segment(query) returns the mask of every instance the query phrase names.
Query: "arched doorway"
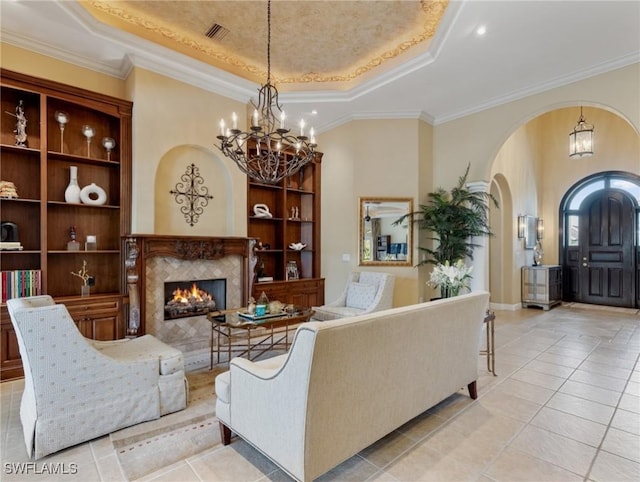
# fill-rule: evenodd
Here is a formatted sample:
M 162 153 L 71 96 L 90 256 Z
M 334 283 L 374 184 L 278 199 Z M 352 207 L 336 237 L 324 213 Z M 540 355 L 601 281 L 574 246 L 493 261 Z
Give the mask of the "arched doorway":
M 580 181 L 570 188 L 562 200 L 560 210 L 560 260 L 563 267 L 563 300 L 620 307 L 639 307 L 640 287 L 640 176 L 629 173 L 615 171 L 595 174 Z

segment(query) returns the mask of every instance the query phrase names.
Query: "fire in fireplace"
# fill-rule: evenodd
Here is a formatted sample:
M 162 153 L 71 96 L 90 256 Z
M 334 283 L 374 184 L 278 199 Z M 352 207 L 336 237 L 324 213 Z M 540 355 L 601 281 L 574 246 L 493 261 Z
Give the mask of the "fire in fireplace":
M 175 282 L 166 282 L 164 286 L 165 297 L 164 316 L 165 320 L 202 315 L 210 311 L 225 309 L 226 291 L 226 279 L 212 279 L 210 280 L 194 280 Z

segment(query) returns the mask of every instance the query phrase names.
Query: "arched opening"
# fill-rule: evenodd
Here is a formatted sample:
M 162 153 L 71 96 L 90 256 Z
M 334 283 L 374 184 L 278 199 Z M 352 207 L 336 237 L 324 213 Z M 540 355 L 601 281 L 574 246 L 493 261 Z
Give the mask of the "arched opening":
M 509 300 L 513 298 L 513 285 L 518 286 L 518 281 L 514 282 L 512 273 L 510 269 L 511 263 L 503 262 L 492 262 L 497 260 L 513 259 L 512 237 L 514 230 L 512 203 L 512 195 L 507 182 L 503 175 L 499 174 L 493 177 L 490 187 L 490 192 L 498 202 L 500 207 L 496 208 L 490 203 L 489 216 L 490 223 L 494 236 L 489 238 L 489 257 L 491 269 L 489 275 L 489 290 L 491 294 L 493 307 L 506 309 L 510 304 Z
M 625 307 L 638 307 L 640 284 L 640 176 L 622 171 L 606 171 L 588 176 L 575 183 L 566 193 L 560 204 L 559 221 L 559 258 L 563 271 L 563 299 L 567 301 Z
M 490 239 L 491 260 L 489 278 L 500 283 L 491 282 L 492 303 L 496 308 L 517 309 L 521 306 L 521 292 L 522 268 L 532 266 L 534 250 L 527 246 L 515 231 L 516 220 L 519 215 L 526 215 L 543 220 L 545 232 L 543 238 L 539 240 L 544 254 L 542 264 L 550 267 L 564 264 L 561 258 L 563 225 L 561 211 L 564 196 L 586 180 L 601 172 L 637 173 L 637 161 L 640 150 L 640 137 L 637 131 L 627 119 L 609 109 L 590 106 L 585 115 L 596 127 L 596 146 L 593 155 L 576 160 L 569 157 L 568 143 L 569 133 L 575 124 L 580 105 L 590 105 L 582 101 L 577 107 L 553 106 L 533 117 L 523 119 L 521 124 L 505 135 L 504 143 L 498 147 L 492 161 L 489 175 L 501 197 L 500 209 L 501 223 L 493 224 L 496 237 Z M 639 276 L 636 270 L 634 277 L 634 301 L 638 299 Z M 638 237 L 636 226 L 634 239 Z

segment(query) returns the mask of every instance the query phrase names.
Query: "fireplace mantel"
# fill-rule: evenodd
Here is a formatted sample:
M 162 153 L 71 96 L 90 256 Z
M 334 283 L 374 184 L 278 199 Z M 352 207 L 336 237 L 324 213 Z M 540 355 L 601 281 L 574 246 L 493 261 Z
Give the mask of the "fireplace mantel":
M 239 237 L 213 237 L 135 234 L 123 238 L 124 245 L 127 286 L 129 297 L 128 324 L 128 336 L 138 336 L 146 333 L 146 320 L 145 316 L 146 296 L 146 266 L 149 259 L 155 257 L 165 257 L 186 260 L 218 260 L 230 256 L 238 256 L 242 257 L 241 290 L 241 303 L 246 304 L 252 290 L 254 268 L 257 260 L 254 254 L 255 239 Z

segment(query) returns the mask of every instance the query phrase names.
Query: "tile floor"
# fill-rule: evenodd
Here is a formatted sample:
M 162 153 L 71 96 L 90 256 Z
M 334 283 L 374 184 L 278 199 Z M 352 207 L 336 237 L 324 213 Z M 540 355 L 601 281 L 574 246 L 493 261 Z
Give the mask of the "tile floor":
M 547 481 L 640 481 L 640 311 L 565 305 L 546 312 L 534 309 L 496 312 L 496 378 L 487 372 L 485 357 L 479 356 L 479 398 L 472 402 L 464 389 L 398 429 L 318 479 L 324 481 Z M 1 383 L 1 480 L 50 480 L 125 481 L 108 436 L 66 450 L 41 460 L 68 470 L 77 463 L 77 475 L 54 475 L 36 473 L 43 466 L 36 464 L 28 475 L 16 475 L 14 463 L 26 461 L 18 412 L 22 382 Z M 235 438 L 231 445 L 210 450 L 166 467 L 142 479 L 157 481 L 286 481 L 291 480 L 272 463 L 241 440 Z

